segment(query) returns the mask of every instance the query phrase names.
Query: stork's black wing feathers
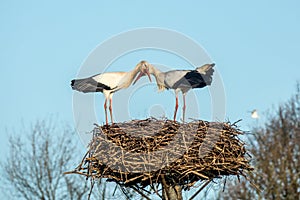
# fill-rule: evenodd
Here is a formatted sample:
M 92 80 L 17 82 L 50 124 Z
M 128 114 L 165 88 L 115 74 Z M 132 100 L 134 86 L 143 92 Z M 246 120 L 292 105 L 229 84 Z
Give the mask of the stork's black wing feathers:
M 211 84 L 212 80 L 212 76 L 213 72 L 205 74 L 201 74 L 196 70 L 192 70 L 192 71 L 185 73 L 187 74 L 180 79 L 174 84 L 173 88 L 201 88 Z
M 106 85 L 96 81 L 91 77 L 83 79 L 75 79 L 71 81 L 71 86 L 73 90 L 76 90 L 84 93 L 95 92 L 103 92 L 103 90 L 111 90 L 111 88 L 110 87 Z

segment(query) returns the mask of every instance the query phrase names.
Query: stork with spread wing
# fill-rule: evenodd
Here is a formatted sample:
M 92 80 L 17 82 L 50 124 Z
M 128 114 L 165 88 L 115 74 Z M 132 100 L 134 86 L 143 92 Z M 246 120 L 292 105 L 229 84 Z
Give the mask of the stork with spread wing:
M 149 64 L 149 73 L 155 76 L 157 84 L 159 90 L 170 89 L 175 89 L 175 95 L 176 99 L 174 115 L 173 119 L 176 121 L 176 116 L 178 108 L 178 94 L 181 90 L 183 97 L 183 123 L 185 119 L 185 112 L 186 106 L 185 95 L 190 89 L 201 88 L 212 84 L 212 77 L 214 70 L 213 68 L 215 64 L 213 63 L 211 64 L 206 64 L 193 70 L 175 70 L 164 72 L 162 72 L 151 64 Z M 142 70 L 135 80 L 133 84 L 135 84 L 142 76 L 147 75 Z

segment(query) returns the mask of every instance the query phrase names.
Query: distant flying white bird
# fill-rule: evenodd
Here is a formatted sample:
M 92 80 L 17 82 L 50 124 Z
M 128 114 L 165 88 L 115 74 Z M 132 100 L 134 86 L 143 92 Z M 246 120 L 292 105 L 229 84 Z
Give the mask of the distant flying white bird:
M 214 70 L 213 68 L 215 64 L 212 64 L 206 64 L 193 70 L 175 70 L 164 72 L 162 72 L 153 66 L 154 65 L 149 64 L 149 73 L 154 75 L 156 79 L 157 85 L 160 91 L 167 89 L 175 89 L 175 95 L 176 99 L 174 115 L 174 121 L 176 121 L 176 117 L 178 106 L 178 94 L 180 90 L 183 95 L 183 123 L 185 119 L 185 113 L 186 105 L 185 96 L 187 92 L 191 89 L 198 88 L 202 88 L 208 85 L 211 85 L 212 81 L 212 77 Z M 135 80 L 133 84 L 141 77 L 145 75 L 142 71 Z
M 258 112 L 255 108 L 252 112 L 251 110 L 251 117 L 255 119 L 258 119 L 259 117 Z
M 149 67 L 147 61 L 140 61 L 132 71 L 126 72 L 107 72 L 95 75 L 87 78 L 81 79 L 75 79 L 71 81 L 71 86 L 73 90 L 76 90 L 84 93 L 101 92 L 104 94 L 105 98 L 104 108 L 105 112 L 106 125 L 108 125 L 107 108 L 107 101 L 109 100 L 110 103 L 109 106 L 111 121 L 113 124 L 112 109 L 112 99 L 114 92 L 124 88 L 128 88 L 138 73 L 139 72 L 143 73 L 148 75 L 150 82 L 151 78 L 149 72 Z

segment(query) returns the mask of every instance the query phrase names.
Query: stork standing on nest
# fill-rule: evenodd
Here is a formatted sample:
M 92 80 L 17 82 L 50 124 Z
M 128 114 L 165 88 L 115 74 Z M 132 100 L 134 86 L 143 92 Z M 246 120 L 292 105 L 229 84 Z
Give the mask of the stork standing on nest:
M 178 94 L 181 90 L 183 97 L 183 123 L 185 119 L 186 102 L 185 97 L 186 93 L 191 89 L 198 88 L 202 88 L 208 85 L 211 85 L 212 81 L 212 77 L 214 70 L 213 68 L 215 64 L 213 63 L 211 64 L 206 64 L 193 70 L 175 70 L 164 72 L 162 72 L 153 66 L 154 65 L 149 64 L 149 73 L 154 75 L 156 79 L 157 84 L 159 91 L 163 91 L 165 89 L 175 89 L 175 95 L 176 99 L 174 115 L 174 121 L 176 121 L 176 116 L 178 108 Z M 135 84 L 141 77 L 146 74 L 141 71 L 135 80 L 133 84 Z
M 72 89 L 85 93 L 101 92 L 104 94 L 105 98 L 104 108 L 105 112 L 106 125 L 108 125 L 107 106 L 107 101 L 109 101 L 109 109 L 110 113 L 111 123 L 113 123 L 112 108 L 112 100 L 113 94 L 117 91 L 121 89 L 128 88 L 131 84 L 134 79 L 139 72 L 143 74 L 143 75 L 147 74 L 151 83 L 151 78 L 149 72 L 149 64 L 145 61 L 140 61 L 132 71 L 126 72 L 107 72 L 95 75 L 87 78 L 81 79 L 75 79 L 71 81 L 71 85 Z

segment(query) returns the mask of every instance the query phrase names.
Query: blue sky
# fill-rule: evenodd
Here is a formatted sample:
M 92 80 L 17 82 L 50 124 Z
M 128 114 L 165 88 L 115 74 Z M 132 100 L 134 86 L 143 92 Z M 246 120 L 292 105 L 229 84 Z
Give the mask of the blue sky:
M 0 111 L 1 151 L 5 154 L 8 135 L 6 130 L 17 129 L 24 123 L 30 123 L 53 114 L 75 126 L 73 118 L 72 103 L 73 92 L 69 84 L 71 79 L 75 78 L 82 64 L 88 56 L 98 45 L 115 35 L 134 29 L 146 27 L 156 27 L 177 31 L 191 38 L 204 47 L 214 62 L 222 78 L 225 89 L 226 99 L 226 118 L 235 121 L 242 118 L 241 127 L 246 129 L 254 122 L 250 119 L 248 111 L 256 108 L 260 111 L 264 111 L 281 102 L 285 101 L 295 90 L 296 83 L 300 78 L 300 62 L 299 58 L 300 46 L 300 2 L 295 0 L 279 1 L 261 1 L 255 0 L 250 2 L 234 1 L 160 1 L 156 0 L 150 1 L 131 0 L 127 1 L 20 1 L 12 0 L 10 1 L 1 1 L 0 12 L 1 29 L 0 34 L 0 77 L 1 88 Z M 122 65 L 122 71 L 128 71 L 143 58 L 150 62 L 161 63 L 178 69 L 190 67 L 179 59 L 161 60 L 162 55 L 156 51 L 124 56 L 112 64 L 112 69 L 119 71 L 118 66 Z M 171 118 L 175 100 L 166 92 L 162 97 L 168 99 L 167 114 Z M 95 98 L 100 101 L 96 106 L 101 116 L 102 109 L 102 94 Z M 140 114 L 136 113 L 136 117 L 143 117 L 146 107 L 140 106 Z M 201 95 L 199 90 L 195 95 Z

